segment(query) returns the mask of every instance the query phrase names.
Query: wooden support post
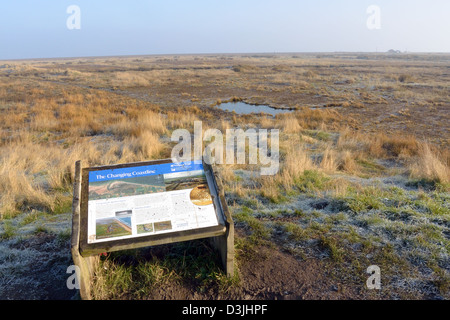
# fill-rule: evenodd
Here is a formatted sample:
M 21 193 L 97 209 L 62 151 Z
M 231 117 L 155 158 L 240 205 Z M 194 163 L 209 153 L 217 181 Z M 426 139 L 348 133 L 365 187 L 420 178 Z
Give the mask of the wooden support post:
M 234 245 L 234 223 L 228 208 L 224 194 L 224 190 L 223 185 L 220 178 L 217 173 L 216 169 L 212 166 L 207 166 L 210 171 L 214 183 L 217 191 L 217 195 L 219 198 L 218 202 L 221 208 L 220 209 L 223 213 L 226 232 L 224 235 L 218 236 L 212 238 L 212 242 L 215 248 L 217 249 L 221 256 L 222 264 L 227 276 L 232 277 L 234 274 L 234 258 L 235 254 Z
M 75 174 L 74 183 L 73 200 L 72 211 L 73 209 L 72 224 L 71 253 L 74 264 L 79 267 L 78 281 L 80 288 L 79 290 L 81 299 L 91 299 L 91 287 L 92 277 L 99 261 L 99 256 L 93 256 L 85 257 L 81 256 L 79 248 L 80 230 L 80 208 L 81 186 L 81 161 L 77 161 L 75 165 Z

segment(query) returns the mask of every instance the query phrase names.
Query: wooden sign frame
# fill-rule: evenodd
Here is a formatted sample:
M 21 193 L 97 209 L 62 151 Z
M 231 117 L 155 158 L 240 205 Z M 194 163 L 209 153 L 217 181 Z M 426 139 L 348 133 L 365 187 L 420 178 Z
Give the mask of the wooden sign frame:
M 100 253 L 159 245 L 205 238 L 209 238 L 221 256 L 223 267 L 228 276 L 232 276 L 234 272 L 234 224 L 225 200 L 222 184 L 215 168 L 203 162 L 203 169 L 205 173 L 218 223 L 217 225 L 195 229 L 176 231 L 158 234 L 153 234 L 136 237 L 132 237 L 101 242 L 88 243 L 88 212 L 89 190 L 89 173 L 99 171 L 165 164 L 173 163 L 171 159 L 138 162 L 116 165 L 81 168 L 81 161 L 75 162 L 75 171 L 73 205 L 72 232 L 71 252 L 75 264 L 80 268 L 80 294 L 82 299 L 90 299 L 90 284 Z

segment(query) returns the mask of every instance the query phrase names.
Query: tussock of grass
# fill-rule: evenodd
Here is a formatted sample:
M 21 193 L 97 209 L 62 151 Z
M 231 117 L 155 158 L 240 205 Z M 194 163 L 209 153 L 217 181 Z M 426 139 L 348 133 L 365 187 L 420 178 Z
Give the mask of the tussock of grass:
M 358 166 L 356 161 L 354 158 L 354 156 L 351 151 L 347 150 L 346 150 L 339 154 L 338 163 L 336 169 L 352 174 L 357 172 L 358 170 Z
M 284 133 L 291 134 L 300 132 L 302 129 L 298 122 L 297 118 L 289 117 L 290 116 L 286 116 L 280 119 L 283 119 L 278 121 L 280 129 L 283 130 Z
M 433 152 L 428 144 L 422 143 L 419 147 L 417 161 L 413 162 L 410 166 L 410 174 L 412 178 L 426 179 L 432 181 L 438 182 L 442 184 L 450 185 L 450 169 L 448 165 L 440 159 L 443 157 L 438 154 L 440 153 Z
M 358 132 L 354 132 L 346 127 L 341 130 L 338 138 L 337 145 L 340 149 L 356 152 L 360 159 L 371 157 L 379 159 L 388 158 L 407 158 L 418 154 L 419 141 L 414 136 L 392 135 L 386 135 L 385 133 L 367 134 L 362 134 Z
M 321 172 L 314 170 L 305 170 L 302 175 L 299 175 L 295 180 L 295 185 L 299 190 L 303 192 L 312 191 L 319 191 L 325 189 L 329 180 L 327 176 Z
M 388 136 L 382 133 L 380 133 L 372 137 L 368 136 L 369 139 L 373 139 L 369 144 L 368 150 L 369 154 L 377 158 L 390 157 L 397 157 L 401 156 L 405 157 L 409 157 L 417 154 L 418 148 L 418 143 L 415 137 L 409 136 Z
M 320 164 L 320 168 L 325 172 L 334 172 L 338 169 L 337 157 L 335 152 L 332 148 L 328 147 L 327 147 L 324 152 L 323 151 L 322 158 Z
M 398 81 L 402 83 L 408 83 L 413 82 L 415 81 L 414 76 L 413 76 L 409 74 L 402 74 L 398 76 Z
M 270 236 L 271 232 L 269 228 L 260 220 L 253 215 L 253 210 L 249 209 L 250 208 L 243 206 L 241 210 L 233 215 L 233 219 L 234 219 L 236 223 L 241 223 L 245 226 L 250 230 L 250 237 L 253 241 L 257 243 L 263 240 L 267 240 Z
M 17 228 L 9 221 L 8 221 L 3 224 L 3 228 L 0 238 L 6 240 L 12 238 L 16 235 L 16 230 Z
M 322 236 L 320 240 L 320 245 L 326 249 L 329 250 L 331 258 L 332 259 L 336 262 L 342 262 L 345 254 L 345 252 L 339 244 L 338 240 L 336 238 L 328 236 Z

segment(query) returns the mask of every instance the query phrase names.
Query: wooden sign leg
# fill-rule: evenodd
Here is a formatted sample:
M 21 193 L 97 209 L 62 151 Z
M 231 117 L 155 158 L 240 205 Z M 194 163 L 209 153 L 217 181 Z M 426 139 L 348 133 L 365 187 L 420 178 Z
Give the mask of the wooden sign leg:
M 228 277 L 232 277 L 234 274 L 234 254 L 235 256 L 234 247 L 234 227 L 231 223 L 231 225 L 227 226 L 227 231 L 225 235 L 212 238 L 213 245 L 219 253 L 221 257 L 223 267 Z
M 92 298 L 91 289 L 92 278 L 99 261 L 99 256 L 82 257 L 79 250 L 80 228 L 80 207 L 81 185 L 81 161 L 77 161 L 75 165 L 75 172 L 74 183 L 73 200 L 72 211 L 73 209 L 72 224 L 71 253 L 74 264 L 79 267 L 78 280 L 81 299 L 89 300 Z
M 234 259 L 235 255 L 234 242 L 234 223 L 230 212 L 229 212 L 224 193 L 223 185 L 219 176 L 215 168 L 211 166 L 206 166 L 210 171 L 212 175 L 219 199 L 220 210 L 222 211 L 225 225 L 226 227 L 226 233 L 222 236 L 218 236 L 213 238 L 213 244 L 220 253 L 224 270 L 229 277 L 234 276 Z

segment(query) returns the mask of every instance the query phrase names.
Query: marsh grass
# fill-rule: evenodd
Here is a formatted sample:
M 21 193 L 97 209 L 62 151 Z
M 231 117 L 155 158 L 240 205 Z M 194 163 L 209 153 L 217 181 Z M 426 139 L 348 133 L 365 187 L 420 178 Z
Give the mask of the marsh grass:
M 446 162 L 442 161 L 442 155 L 435 151 L 433 152 L 430 146 L 426 143 L 422 143 L 419 147 L 417 161 L 413 162 L 410 166 L 410 173 L 411 177 L 415 178 L 424 179 L 437 182 L 448 186 L 450 183 L 450 171 L 449 167 Z
M 160 142 L 160 136 L 167 134 L 166 118 L 142 104 L 133 102 L 124 108 L 121 99 L 116 100 L 103 92 L 95 94 L 69 93 L 63 90 L 56 96 L 51 96 L 52 87 L 45 85 L 39 90 L 32 90 L 26 99 L 30 106 L 27 110 L 24 103 L 17 103 L 3 123 L 0 162 L 0 218 L 11 218 L 23 211 L 34 209 L 57 213 L 71 210 L 67 200 L 63 200 L 64 194 L 71 192 L 73 180 L 73 166 L 76 160 L 82 160 L 86 166 L 91 165 L 118 163 L 159 158 L 167 154 L 167 146 Z M 11 118 L 10 114 L 17 115 Z M 3 119 L 6 113 L 2 113 Z M 101 137 L 96 139 L 90 137 Z
M 280 169 L 277 175 L 265 177 L 256 174 L 257 168 L 249 166 L 224 165 L 219 168 L 236 227 L 246 235 L 236 239 L 237 259 L 252 257 L 255 245 L 275 246 L 304 258 L 319 258 L 331 262 L 328 271 L 337 278 L 359 286 L 366 280 L 365 267 L 374 263 L 382 267 L 386 289 L 396 292 L 396 278 L 428 281 L 448 297 L 449 209 L 449 154 L 445 144 L 446 124 L 441 112 L 448 103 L 447 81 L 439 75 L 443 72 L 427 69 L 436 76 L 432 81 L 423 76 L 423 61 L 436 62 L 433 57 L 405 57 L 396 62 L 377 57 L 373 60 L 318 56 L 303 59 L 281 56 L 241 56 L 225 57 L 218 63 L 218 57 L 151 57 L 95 60 L 75 58 L 70 64 L 35 62 L 7 62 L 8 76 L 0 70 L 0 162 L 0 210 L 1 238 L 8 241 L 20 237 L 22 227 L 32 228 L 35 237 L 43 233 L 58 237 L 61 247 L 70 238 L 67 232 L 54 233 L 47 222 L 70 211 L 74 163 L 81 159 L 84 166 L 103 165 L 169 157 L 171 145 L 168 141 L 172 131 L 181 127 L 192 132 L 194 121 L 203 120 L 204 129 L 217 128 L 223 131 L 230 127 L 280 128 Z M 226 291 L 239 283 L 239 277 L 226 278 L 215 255 L 205 243 L 194 242 L 147 251 L 116 253 L 103 260 L 95 278 L 94 295 L 96 299 L 147 299 L 160 287 L 182 285 L 203 292 L 210 290 Z M 244 99 L 294 108 L 294 112 L 273 117 L 226 115 L 209 106 L 228 99 L 237 102 Z M 421 139 L 425 119 L 433 128 L 423 132 L 423 137 L 438 135 L 443 143 L 443 149 Z M 402 132 L 385 130 L 388 125 L 395 125 Z M 425 266 L 432 271 L 432 275 L 420 272 Z M 340 65 L 338 74 L 329 67 L 336 64 Z M 409 134 L 417 126 L 421 135 Z

